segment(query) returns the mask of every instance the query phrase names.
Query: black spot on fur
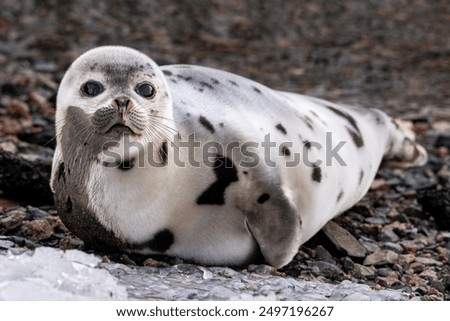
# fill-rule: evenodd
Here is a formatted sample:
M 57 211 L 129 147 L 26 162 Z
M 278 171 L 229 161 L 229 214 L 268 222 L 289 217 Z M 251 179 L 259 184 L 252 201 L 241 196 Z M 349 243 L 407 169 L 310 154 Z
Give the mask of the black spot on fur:
M 189 77 L 186 77 L 182 75 L 178 74 L 177 77 L 177 78 L 185 81 L 189 81 L 192 80 L 192 77 L 188 76 Z
M 338 195 L 337 198 L 337 202 L 339 202 L 342 198 L 344 194 L 342 190 Z
M 119 170 L 126 171 L 132 169 L 134 166 L 135 160 L 133 159 L 128 159 L 130 160 L 125 160 L 117 165 L 117 167 Z
M 230 184 L 239 180 L 238 178 L 237 171 L 231 159 L 220 155 L 219 154 L 216 158 L 214 166 L 214 172 L 216 176 L 216 181 L 211 185 L 199 196 L 197 200 L 197 204 L 203 205 L 221 205 L 225 204 L 225 190 Z
M 208 130 L 212 133 L 215 133 L 215 129 L 213 125 L 212 125 L 208 119 L 203 116 L 200 116 L 199 119 L 200 124 L 202 125 Z
M 253 90 L 258 93 L 261 94 L 261 90 L 260 90 L 257 88 L 253 86 L 252 85 Z
M 168 162 L 168 147 L 167 142 L 163 142 L 160 147 L 159 152 L 159 153 L 161 160 L 161 164 L 164 166 L 166 166 Z
M 305 123 L 310 129 L 314 130 L 313 122 L 311 118 L 307 116 L 305 116 L 302 118 Z
M 57 177 L 59 181 L 61 178 L 65 179 L 65 166 L 63 161 L 59 166 L 57 172 Z
M 220 122 L 222 123 L 219 123 L 219 126 L 223 128 L 224 127 L 224 123 Z
M 212 83 L 215 84 L 215 85 L 220 83 L 217 79 L 213 78 L 211 78 Z
M 364 142 L 362 136 L 358 133 L 354 131 L 347 127 L 347 129 L 349 133 L 352 138 L 353 141 L 358 148 L 362 148 L 360 147 L 364 146 Z
M 210 84 L 206 82 L 202 81 L 201 80 L 200 85 L 201 87 L 205 87 L 212 90 L 213 89 L 215 88 Z
M 269 200 L 270 196 L 269 194 L 265 193 L 264 193 L 261 195 L 260 196 L 257 201 L 259 204 L 263 204 L 264 203 L 268 200 Z
M 245 175 L 248 175 L 248 171 L 243 171 L 244 176 Z
M 287 132 L 284 126 L 280 123 L 276 125 L 276 129 L 277 129 L 281 132 L 286 135 L 287 133 Z
M 145 243 L 144 247 L 147 247 L 154 251 L 162 253 L 168 250 L 174 242 L 174 236 L 172 232 L 168 229 L 164 229 L 159 232 L 149 241 Z
M 290 149 L 286 146 L 282 146 L 281 151 L 281 153 L 285 156 L 290 156 L 291 154 Z
M 70 197 L 67 197 L 66 206 L 66 211 L 69 213 L 73 212 L 72 211 L 72 202 Z
M 349 114 L 343 111 L 342 111 L 330 106 L 327 106 L 328 108 L 336 114 L 346 119 L 359 134 L 359 129 L 354 118 Z
M 320 118 L 316 112 L 314 111 L 310 111 L 311 114 L 316 117 L 320 119 Z
M 232 80 L 227 80 L 234 86 L 239 87 L 237 83 Z
M 169 76 L 169 77 L 173 75 L 171 71 L 165 70 L 163 70 L 164 75 Z
M 316 165 L 313 167 L 312 176 L 313 181 L 318 182 L 320 183 L 322 178 L 321 168 L 318 166 Z
M 364 175 L 364 173 L 362 169 L 360 172 L 359 183 L 359 185 L 361 185 Z
M 171 78 L 170 81 L 173 83 L 177 84 L 177 81 L 176 80 Z
M 185 114 L 188 116 L 189 118 L 191 115 L 189 112 Z

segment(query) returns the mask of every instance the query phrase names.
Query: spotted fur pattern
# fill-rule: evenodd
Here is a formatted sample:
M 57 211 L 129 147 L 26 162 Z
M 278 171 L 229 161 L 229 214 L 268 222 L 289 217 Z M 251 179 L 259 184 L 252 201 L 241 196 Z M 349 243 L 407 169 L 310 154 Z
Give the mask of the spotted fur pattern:
M 272 266 L 281 267 L 292 259 L 301 244 L 308 240 L 328 221 L 360 200 L 367 191 L 383 159 L 395 166 L 417 166 L 426 163 L 426 154 L 423 148 L 415 143 L 413 133 L 405 123 L 392 119 L 379 110 L 342 106 L 315 98 L 273 90 L 248 79 L 226 72 L 197 66 L 177 65 L 158 67 L 150 58 L 135 50 L 123 47 L 100 47 L 87 52 L 75 61 L 64 76 L 58 93 L 56 122 L 57 142 L 51 181 L 59 214 L 69 228 L 91 245 L 142 253 L 163 253 L 206 264 L 223 264 L 238 265 L 253 262 L 262 256 Z M 213 155 L 210 166 L 200 160 L 199 166 L 178 166 L 175 160 L 175 151 L 185 164 L 189 159 L 206 160 L 199 147 L 192 156 L 184 153 L 180 141 L 186 141 L 192 133 L 201 147 L 215 141 L 223 146 L 249 142 L 260 143 L 254 151 L 263 161 L 268 155 L 277 166 L 269 166 L 262 162 L 250 167 L 243 165 L 246 154 L 224 150 Z M 338 153 L 347 166 L 332 162 L 326 165 L 328 132 L 332 133 L 332 147 L 341 142 L 345 142 Z M 86 97 L 80 94 L 80 86 L 90 79 L 103 83 L 106 91 L 95 97 Z M 140 97 L 133 89 L 141 82 L 151 83 L 157 93 L 151 98 Z M 126 134 L 131 134 L 131 144 L 141 143 L 144 147 L 127 156 L 122 148 Z M 121 160 L 106 166 L 108 147 L 116 148 Z M 278 144 L 266 155 L 261 145 L 267 135 Z M 117 97 L 125 97 L 131 101 L 125 112 L 113 104 Z M 309 159 L 292 168 L 285 165 L 306 151 Z M 160 164 L 155 167 L 139 158 L 143 154 L 157 158 Z

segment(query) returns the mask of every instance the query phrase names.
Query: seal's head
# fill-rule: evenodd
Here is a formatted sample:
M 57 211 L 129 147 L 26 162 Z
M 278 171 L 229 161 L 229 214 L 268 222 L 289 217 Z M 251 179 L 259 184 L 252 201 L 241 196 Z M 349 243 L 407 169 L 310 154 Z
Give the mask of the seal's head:
M 71 111 L 83 117 L 78 117 L 80 131 L 86 126 L 97 135 L 114 137 L 119 133 L 129 132 L 137 140 L 147 141 L 152 139 L 153 127 L 162 126 L 163 121 L 172 119 L 171 99 L 164 75 L 156 63 L 146 55 L 131 48 L 116 46 L 106 46 L 96 48 L 86 52 L 74 61 L 63 78 L 57 95 L 57 136 L 61 137 L 61 131 L 67 119 L 67 113 Z M 88 124 L 82 123 L 81 118 L 85 120 Z

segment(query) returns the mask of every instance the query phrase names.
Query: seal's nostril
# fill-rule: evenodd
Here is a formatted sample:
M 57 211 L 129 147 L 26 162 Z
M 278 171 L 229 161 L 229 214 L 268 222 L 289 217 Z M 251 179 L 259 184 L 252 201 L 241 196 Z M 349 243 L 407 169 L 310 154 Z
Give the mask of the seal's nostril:
M 114 101 L 118 109 L 127 109 L 130 102 L 131 101 L 127 98 L 116 98 L 118 99 L 114 99 Z

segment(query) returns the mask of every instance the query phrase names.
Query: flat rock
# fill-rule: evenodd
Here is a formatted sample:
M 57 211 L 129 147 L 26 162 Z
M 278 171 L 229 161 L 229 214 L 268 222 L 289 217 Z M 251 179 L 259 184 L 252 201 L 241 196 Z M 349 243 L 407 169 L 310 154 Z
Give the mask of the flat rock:
M 392 264 L 397 263 L 399 256 L 398 254 L 392 251 L 388 250 L 380 250 L 373 253 L 366 257 L 364 261 L 364 265 L 375 265 L 375 266 L 379 265 Z
M 416 257 L 415 260 L 415 262 L 420 263 L 426 265 L 442 266 L 443 264 L 443 263 L 432 258 L 422 257 Z
M 327 238 L 331 241 L 338 251 L 342 252 L 347 255 L 351 257 L 362 258 L 366 256 L 366 250 L 364 246 L 350 233 L 344 229 L 334 222 L 330 221 L 322 229 Z

